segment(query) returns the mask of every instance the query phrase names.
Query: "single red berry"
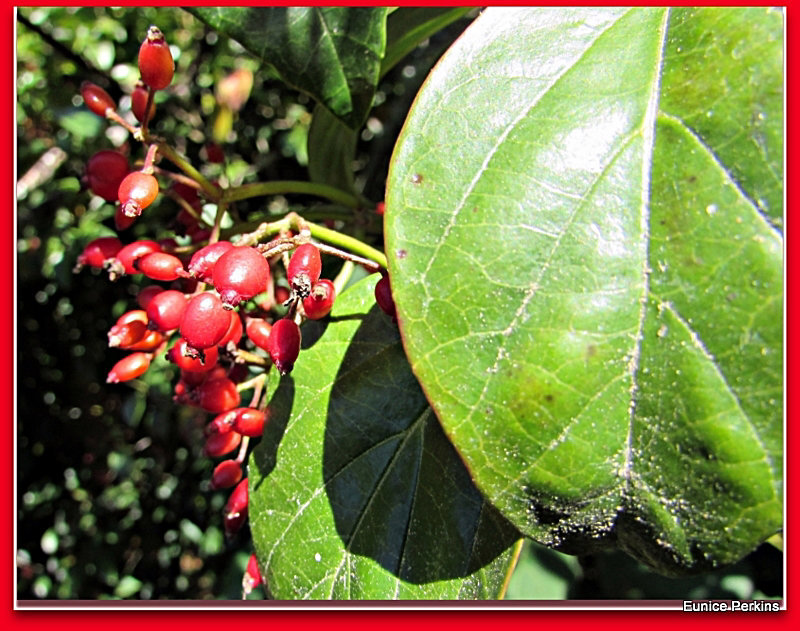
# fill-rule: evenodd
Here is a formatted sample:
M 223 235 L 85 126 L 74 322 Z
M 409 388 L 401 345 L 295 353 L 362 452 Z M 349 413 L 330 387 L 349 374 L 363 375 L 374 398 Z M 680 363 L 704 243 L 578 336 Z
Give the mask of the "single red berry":
M 206 456 L 214 458 L 223 456 L 228 454 L 237 448 L 241 442 L 242 436 L 233 430 L 225 433 L 213 433 L 207 437 L 204 447 L 204 452 Z
M 312 286 L 310 294 L 302 301 L 304 312 L 308 318 L 314 320 L 320 319 L 328 314 L 331 310 L 335 300 L 336 292 L 333 283 L 327 279 L 321 279 Z
M 385 213 L 386 206 L 385 202 L 382 201 L 377 203 L 375 209 L 375 213 L 379 215 L 384 215 Z
M 114 222 L 115 230 L 119 233 L 124 231 L 131 227 L 136 221 L 137 217 L 132 217 L 126 216 L 123 212 L 122 207 L 118 202 L 115 206 Z
M 90 190 L 95 194 L 110 202 L 115 202 L 118 198 L 118 191 L 121 183 L 130 171 L 128 160 L 122 153 L 112 150 L 101 150 L 93 155 L 86 163 L 85 180 Z
M 118 383 L 128 381 L 136 378 L 143 374 L 148 368 L 151 360 L 149 354 L 141 352 L 134 352 L 119 360 L 112 368 L 107 377 L 107 383 Z
M 227 500 L 224 510 L 224 528 L 227 536 L 231 537 L 237 533 L 245 522 L 248 514 L 249 495 L 248 490 L 248 478 L 243 478 L 236 486 Z
M 206 381 L 198 387 L 197 394 L 198 405 L 209 413 L 218 414 L 233 409 L 239 406 L 241 399 L 235 383 L 225 376 L 221 378 L 211 379 Z
M 100 237 L 89 242 L 78 257 L 73 271 L 78 272 L 85 265 L 99 269 L 103 267 L 107 261 L 113 259 L 122 248 L 122 243 L 117 237 Z
M 147 307 L 146 311 L 149 321 L 149 328 L 163 332 L 167 332 L 177 329 L 181 324 L 187 303 L 185 296 L 182 292 L 175 290 L 165 290 L 152 298 Z
M 108 332 L 108 343 L 109 347 L 120 347 L 124 349 L 142 340 L 147 332 L 147 323 L 140 320 L 134 320 L 120 324 L 116 324 L 111 327 Z
M 241 302 L 250 298 L 266 290 L 270 274 L 269 266 L 265 258 L 257 249 L 250 247 L 234 247 L 221 255 L 214 265 L 212 278 L 214 286 L 219 293 L 225 308 L 233 308 Z
M 220 300 L 216 295 L 210 292 L 203 292 L 192 297 L 187 305 L 180 328 L 180 333 L 190 349 L 201 350 L 216 346 L 230 328 L 231 322 L 231 315 L 229 311 L 224 309 Z
M 256 318 L 246 317 L 245 332 L 248 338 L 252 341 L 255 346 L 268 351 L 269 338 L 272 326 L 269 322 L 261 318 Z
M 165 338 L 161 332 L 148 330 L 141 340 L 126 347 L 121 347 L 127 350 L 132 350 L 150 352 L 154 351 L 164 342 Z
M 253 554 L 250 558 L 242 580 L 242 587 L 245 596 L 250 594 L 254 588 L 262 584 L 263 583 L 263 579 L 259 569 L 256 556 Z
M 144 123 L 145 109 L 147 106 L 148 98 L 148 91 L 146 86 L 142 81 L 138 81 L 131 95 L 131 109 L 135 117 L 140 123 Z M 154 117 L 156 109 L 155 102 L 154 100 L 151 104 L 149 115 L 147 119 L 148 123 Z
M 257 437 L 263 434 L 264 427 L 268 419 L 267 411 L 253 408 L 241 408 L 237 410 L 233 420 L 233 429 L 244 436 Z
M 236 311 L 231 310 L 227 312 L 230 314 L 230 325 L 222 339 L 218 342 L 218 346 L 225 347 L 232 342 L 234 346 L 238 346 L 243 334 L 243 328 L 240 316 Z
M 173 255 L 163 252 L 152 252 L 138 259 L 134 265 L 139 271 L 149 278 L 160 281 L 173 281 L 185 275 L 182 261 Z
M 111 270 L 119 274 L 135 274 L 139 271 L 133 266 L 136 260 L 152 252 L 161 252 L 161 247 L 157 242 L 149 240 L 140 240 L 129 244 L 120 249 L 117 253 Z
M 319 280 L 321 269 L 321 259 L 319 249 L 314 245 L 309 243 L 298 246 L 292 255 L 287 270 L 287 276 L 290 286 L 301 298 L 305 298 L 309 293 L 313 284 Z
M 192 256 L 187 267 L 191 276 L 203 282 L 211 282 L 213 270 L 216 263 L 222 255 L 235 247 L 230 241 L 218 241 L 197 250 Z
M 389 316 L 396 317 L 396 310 L 394 301 L 391 292 L 390 282 L 388 275 L 384 275 L 377 283 L 374 290 L 376 301 L 379 307 Z
M 154 296 L 164 291 L 164 288 L 157 285 L 150 285 L 140 289 L 136 297 L 137 303 L 143 311 L 147 306 Z
M 138 64 L 142 81 L 153 90 L 160 90 L 166 88 L 172 81 L 175 67 L 172 55 L 162 32 L 155 26 L 150 26 L 146 37 L 140 47 L 138 58 Z
M 88 108 L 94 113 L 104 118 L 107 110 L 116 110 L 116 105 L 110 95 L 104 89 L 97 85 L 88 81 L 84 81 L 80 87 L 81 94 L 84 101 Z
M 154 176 L 140 171 L 134 171 L 126 176 L 119 185 L 118 192 L 118 197 L 123 214 L 129 217 L 135 217 L 140 215 L 143 209 L 147 207 L 154 201 L 158 194 L 159 188 L 158 182 Z
M 236 408 L 225 412 L 221 413 L 214 417 L 205 428 L 205 435 L 209 436 L 213 434 L 224 434 L 233 430 L 234 419 L 241 408 Z
M 189 348 L 185 338 L 180 338 L 168 352 L 166 356 L 169 361 L 180 367 L 182 371 L 206 373 L 212 370 L 216 367 L 218 360 L 218 352 L 215 346 L 204 350 L 202 359 L 195 356 L 194 352 Z
M 288 289 L 282 286 L 277 286 L 274 291 L 275 297 L 275 303 L 281 305 L 288 301 L 290 296 L 290 293 Z
M 222 163 L 225 161 L 225 157 L 224 152 L 222 148 L 218 143 L 210 142 L 205 145 L 206 153 L 209 162 L 214 163 Z
M 283 375 L 288 374 L 293 368 L 295 362 L 299 354 L 301 339 L 301 334 L 298 326 L 292 319 L 284 318 L 274 323 L 269 336 L 268 345 L 268 351 L 272 360 L 279 372 Z
M 212 474 L 211 485 L 212 489 L 230 488 L 237 484 L 242 478 L 243 472 L 240 464 L 234 460 L 224 460 L 216 466 Z

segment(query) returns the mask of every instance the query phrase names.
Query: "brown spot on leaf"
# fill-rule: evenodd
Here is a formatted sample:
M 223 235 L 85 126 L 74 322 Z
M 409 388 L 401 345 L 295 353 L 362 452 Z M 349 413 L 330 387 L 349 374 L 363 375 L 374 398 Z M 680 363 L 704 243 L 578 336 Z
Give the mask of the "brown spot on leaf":
M 407 251 L 404 249 L 397 249 L 395 255 L 396 253 L 396 258 L 400 259 L 404 259 L 407 255 Z
M 421 184 L 423 181 L 423 175 L 422 175 L 418 173 L 414 173 L 411 177 L 411 182 L 415 184 Z

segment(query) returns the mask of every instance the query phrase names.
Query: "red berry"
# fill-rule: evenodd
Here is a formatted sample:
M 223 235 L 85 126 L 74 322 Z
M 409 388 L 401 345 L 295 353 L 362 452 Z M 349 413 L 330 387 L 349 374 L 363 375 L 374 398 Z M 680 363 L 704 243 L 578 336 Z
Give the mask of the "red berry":
M 289 299 L 290 295 L 289 290 L 286 288 L 281 286 L 277 286 L 274 291 L 276 304 L 283 304 Z
M 245 331 L 248 338 L 258 347 L 264 350 L 268 350 L 269 338 L 272 327 L 270 323 L 263 319 L 259 318 L 252 318 L 248 317 L 246 320 Z
M 167 359 L 181 368 L 182 371 L 191 372 L 207 373 L 216 367 L 218 359 L 218 350 L 214 347 L 205 349 L 202 359 L 194 356 L 191 350 L 187 351 L 188 344 L 184 338 L 180 338 L 169 351 L 167 354 Z
M 127 350 L 131 350 L 151 352 L 153 351 L 164 342 L 164 336 L 161 332 L 148 330 L 141 340 L 124 348 Z
M 250 247 L 234 247 L 219 257 L 214 266 L 213 273 L 213 283 L 227 309 L 232 308 L 242 302 L 266 290 L 270 273 L 268 263 L 264 257 L 257 249 Z
M 222 339 L 218 342 L 218 346 L 225 347 L 231 342 L 236 346 L 238 345 L 243 334 L 243 328 L 239 314 L 236 311 L 230 310 L 230 325 Z
M 225 376 L 221 378 L 211 379 L 200 385 L 197 392 L 198 402 L 199 406 L 210 413 L 217 414 L 231 410 L 239 406 L 241 399 L 235 383 Z
M 180 328 L 180 333 L 192 349 L 201 350 L 216 346 L 231 326 L 231 313 L 224 309 L 220 300 L 216 295 L 210 292 L 203 292 L 192 297 L 187 305 Z
M 148 368 L 151 360 L 149 354 L 141 352 L 134 352 L 120 360 L 113 366 L 107 377 L 107 383 L 116 383 L 128 381 L 136 378 L 143 374 Z
M 138 81 L 131 95 L 131 109 L 138 122 L 143 123 L 148 100 L 148 91 L 146 86 L 142 81 Z M 149 115 L 147 120 L 148 122 L 154 117 L 156 109 L 154 100 L 151 104 Z
M 250 594 L 254 588 L 262 584 L 263 580 L 262 576 L 258 567 L 257 559 L 255 555 L 251 555 L 245 572 L 243 577 L 242 584 L 243 591 L 245 595 Z
M 118 190 L 121 183 L 130 171 L 128 160 L 124 155 L 119 152 L 111 150 L 101 150 L 93 155 L 86 163 L 85 176 L 88 187 L 95 194 L 110 202 L 115 202 L 118 198 Z
M 377 283 L 374 291 L 377 304 L 387 315 L 394 317 L 396 316 L 396 311 L 394 301 L 391 292 L 390 283 L 388 275 L 384 275 Z
M 242 408 L 237 410 L 233 420 L 233 429 L 244 436 L 257 437 L 262 435 L 264 427 L 268 419 L 267 411 L 251 408 Z
M 301 298 L 305 298 L 311 290 L 312 285 L 318 281 L 321 273 L 321 259 L 319 249 L 314 245 L 309 243 L 298 246 L 292 255 L 287 270 L 287 276 L 290 285 L 298 294 Z
M 168 45 L 162 32 L 155 26 L 150 26 L 146 37 L 140 47 L 138 58 L 138 63 L 142 81 L 153 90 L 165 89 L 171 82 L 174 74 L 174 61 Z
M 229 488 L 237 484 L 242 478 L 243 472 L 240 464 L 234 460 L 224 460 L 216 466 L 212 475 L 211 486 L 214 489 Z
M 118 233 L 126 230 L 132 226 L 138 217 L 131 217 L 124 215 L 121 204 L 116 204 L 114 218 L 114 224 L 115 228 Z
M 283 375 L 288 374 L 293 368 L 295 362 L 299 354 L 301 339 L 301 334 L 298 326 L 292 319 L 284 318 L 274 323 L 269 336 L 268 345 L 268 351 L 272 360 L 279 372 Z
M 161 252 L 161 247 L 157 242 L 149 240 L 139 240 L 127 245 L 120 249 L 115 258 L 120 268 L 119 273 L 130 274 L 135 274 L 139 272 L 134 266 L 135 261 L 144 256 L 153 252 Z
M 116 110 L 116 106 L 112 98 L 104 89 L 97 85 L 88 81 L 84 81 L 80 87 L 81 94 L 87 107 L 94 113 L 105 118 L 107 109 Z
M 191 276 L 203 282 L 210 282 L 212 278 L 212 273 L 216 263 L 222 255 L 235 247 L 230 241 L 219 241 L 208 245 L 196 251 L 191 258 L 187 267 Z
M 335 299 L 336 293 L 333 283 L 327 279 L 322 279 L 313 285 L 310 293 L 307 297 L 303 299 L 303 308 L 306 316 L 310 319 L 315 320 L 320 319 L 328 314 L 331 310 Z
M 212 433 L 206 440 L 204 447 L 204 452 L 207 457 L 220 457 L 226 455 L 236 449 L 241 442 L 241 435 L 233 431 L 222 433 Z
M 379 215 L 384 215 L 385 213 L 386 206 L 385 202 L 382 201 L 377 203 L 375 209 L 375 213 Z
M 135 267 L 146 276 L 154 280 L 163 281 L 172 281 L 182 277 L 185 273 L 182 261 L 173 255 L 162 252 L 153 252 L 142 257 L 136 261 Z
M 149 285 L 139 290 L 139 291 L 136 297 L 138 305 L 143 309 L 145 309 L 154 296 L 164 291 L 164 288 L 157 285 Z
M 224 509 L 224 528 L 227 536 L 231 537 L 236 534 L 247 519 L 249 498 L 248 487 L 248 478 L 243 478 L 236 486 L 229 497 Z
M 129 217 L 135 217 L 141 214 L 142 210 L 147 207 L 154 201 L 158 194 L 159 190 L 158 182 L 154 176 L 140 171 L 134 171 L 126 176 L 119 185 L 118 192 L 118 197 L 123 214 Z
M 102 268 L 108 259 L 113 259 L 122 248 L 122 243 L 117 237 L 100 237 L 89 242 L 78 257 L 74 271 L 79 271 L 83 266 L 88 265 L 95 268 Z
M 222 163 L 225 161 L 225 157 L 224 152 L 222 148 L 218 143 L 210 142 L 205 145 L 206 153 L 209 162 L 214 163 Z
M 149 303 L 146 310 L 150 323 L 149 328 L 163 332 L 167 332 L 177 329 L 181 324 L 187 303 L 186 299 L 183 293 L 176 290 L 165 290 L 154 297 Z
M 109 347 L 121 347 L 124 349 L 142 340 L 147 332 L 147 322 L 139 320 L 134 320 L 125 323 L 113 325 L 108 332 L 108 343 Z

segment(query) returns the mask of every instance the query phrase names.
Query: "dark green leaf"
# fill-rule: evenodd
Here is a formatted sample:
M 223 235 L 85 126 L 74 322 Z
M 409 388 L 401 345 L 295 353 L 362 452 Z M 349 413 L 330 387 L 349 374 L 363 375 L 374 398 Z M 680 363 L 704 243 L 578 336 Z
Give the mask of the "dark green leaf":
M 357 133 L 342 122 L 321 105 L 317 105 L 314 110 L 308 137 L 308 166 L 309 176 L 312 181 L 333 186 L 356 195 L 352 166 L 355 156 Z
M 698 13 L 660 9 L 505 9 L 487 9 L 439 63 L 420 93 L 396 149 L 388 182 L 387 251 L 404 344 L 413 368 L 446 431 L 465 460 L 479 487 L 520 530 L 546 544 L 574 553 L 614 541 L 663 572 L 693 571 L 738 560 L 782 525 L 782 238 L 762 213 L 775 186 L 763 173 L 780 171 L 770 156 L 781 154 L 780 135 L 763 128 L 782 124 L 773 70 L 782 57 L 781 14 L 766 10 L 712 9 Z M 679 90 L 718 75 L 743 94 L 724 104 L 719 80 L 705 92 L 719 95 L 712 111 L 728 122 L 707 130 L 693 127 Z M 767 147 L 762 161 L 752 159 L 752 146 Z M 737 53 L 720 55 L 735 35 Z M 767 68 L 767 89 L 759 87 L 760 69 Z M 684 67 L 686 50 L 692 50 L 693 65 Z
M 304 347 L 291 375 L 281 379 L 270 401 L 271 421 L 250 462 L 250 519 L 256 551 L 271 594 L 276 598 L 393 599 L 498 598 L 511 560 L 511 549 L 518 534 L 477 492 L 464 465 L 444 435 L 408 365 L 394 323 L 375 306 L 373 291 L 377 277 L 372 275 L 338 298 L 330 321 L 308 322 L 303 328 Z
M 359 128 L 371 106 L 386 42 L 385 23 L 387 9 L 379 7 L 193 7 L 189 10 L 215 29 L 233 38 L 258 58 L 274 67 L 286 83 L 312 96 L 353 129 Z
M 384 76 L 392 67 L 424 40 L 472 10 L 472 7 L 399 7 L 391 13 L 387 20 L 387 41 L 386 52 L 381 65 L 380 75 Z

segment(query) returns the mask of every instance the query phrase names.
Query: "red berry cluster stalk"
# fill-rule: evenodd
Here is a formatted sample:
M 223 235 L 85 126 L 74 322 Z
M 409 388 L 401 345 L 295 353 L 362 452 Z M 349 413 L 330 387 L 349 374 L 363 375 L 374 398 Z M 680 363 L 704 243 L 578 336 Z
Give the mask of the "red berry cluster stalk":
M 223 514 L 225 534 L 232 539 L 243 528 L 248 516 L 248 486 L 246 459 L 251 447 L 269 427 L 270 410 L 263 392 L 273 364 L 280 376 L 289 374 L 301 360 L 302 322 L 329 317 L 337 295 L 337 284 L 323 277 L 322 252 L 355 261 L 359 258 L 310 240 L 310 231 L 300 219 L 270 241 L 268 234 L 250 233 L 219 240 L 224 199 L 212 199 L 220 205 L 214 225 L 202 220 L 204 199 L 213 189 L 201 174 L 161 141 L 151 142 L 147 127 L 155 114 L 154 91 L 165 89 L 172 81 L 176 67 L 163 33 L 152 25 L 140 47 L 138 61 L 141 79 L 131 94 L 132 113 L 142 126 L 135 128 L 122 119 L 112 98 L 100 87 L 86 82 L 81 86 L 82 97 L 90 111 L 127 127 L 147 148 L 143 164 L 117 150 L 101 150 L 87 161 L 84 181 L 89 191 L 115 205 L 114 225 L 117 231 L 127 230 L 145 209 L 155 204 L 162 189 L 157 178 L 170 177 L 171 183 L 163 192 L 179 207 L 172 222 L 176 238 L 127 240 L 116 236 L 101 236 L 89 242 L 77 258 L 75 273 L 84 267 L 106 271 L 113 282 L 127 276 L 149 279 L 137 294 L 135 304 L 118 317 L 108 331 L 108 346 L 123 355 L 110 368 L 106 381 L 113 384 L 145 378 L 155 359 L 163 354 L 175 373 L 174 401 L 207 416 L 201 451 L 216 462 L 208 484 L 211 489 L 231 489 Z M 386 273 L 375 288 L 376 303 L 390 316 L 396 316 Z M 243 589 L 246 594 L 263 581 L 254 555 L 244 576 Z M 188 176 L 164 171 L 155 165 L 157 155 L 174 160 Z

